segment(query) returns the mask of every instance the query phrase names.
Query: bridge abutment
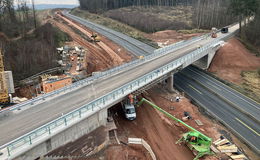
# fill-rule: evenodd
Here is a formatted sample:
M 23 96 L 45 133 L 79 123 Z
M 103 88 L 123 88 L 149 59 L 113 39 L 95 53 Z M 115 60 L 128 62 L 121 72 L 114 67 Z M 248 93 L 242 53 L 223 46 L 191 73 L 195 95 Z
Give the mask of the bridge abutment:
M 35 159 L 46 154 L 52 150 L 53 150 L 69 142 L 75 141 L 77 139 L 84 135 L 89 133 L 102 125 L 105 126 L 107 121 L 107 108 L 105 108 L 88 117 L 73 125 L 67 129 L 38 144 L 33 146 L 27 151 L 23 154 L 13 159 L 20 160 L 24 160 Z
M 170 73 L 167 79 L 167 88 L 169 92 L 173 93 L 174 91 L 173 84 L 174 86 L 174 74 L 172 73 Z
M 193 63 L 194 65 L 202 69 L 207 69 L 209 68 L 212 61 L 216 53 L 216 52 L 215 50 L 211 50 L 208 54 L 198 60 Z

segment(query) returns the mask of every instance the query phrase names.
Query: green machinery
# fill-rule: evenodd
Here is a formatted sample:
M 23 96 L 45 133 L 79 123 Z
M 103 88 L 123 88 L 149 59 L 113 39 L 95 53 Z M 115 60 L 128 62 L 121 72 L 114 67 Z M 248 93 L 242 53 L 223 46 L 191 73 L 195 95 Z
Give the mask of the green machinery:
M 154 108 L 165 114 L 167 116 L 173 120 L 181 124 L 190 130 L 189 132 L 183 134 L 181 138 L 175 143 L 177 144 L 183 142 L 185 143 L 196 156 L 193 160 L 197 160 L 201 157 L 205 155 L 209 155 L 213 154 L 210 149 L 211 143 L 212 143 L 212 139 L 208 137 L 203 134 L 185 123 L 159 107 L 151 102 L 144 98 L 142 98 L 138 105 L 140 106 L 144 102 L 150 105 Z

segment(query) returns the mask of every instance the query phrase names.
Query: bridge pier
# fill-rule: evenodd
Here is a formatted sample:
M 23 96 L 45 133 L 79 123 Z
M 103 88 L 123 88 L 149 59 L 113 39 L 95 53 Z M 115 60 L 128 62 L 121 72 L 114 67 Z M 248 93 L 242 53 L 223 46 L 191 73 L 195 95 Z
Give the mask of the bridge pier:
M 174 91 L 173 84 L 174 86 L 174 74 L 171 72 L 168 77 L 167 80 L 167 88 L 169 92 L 173 93 Z

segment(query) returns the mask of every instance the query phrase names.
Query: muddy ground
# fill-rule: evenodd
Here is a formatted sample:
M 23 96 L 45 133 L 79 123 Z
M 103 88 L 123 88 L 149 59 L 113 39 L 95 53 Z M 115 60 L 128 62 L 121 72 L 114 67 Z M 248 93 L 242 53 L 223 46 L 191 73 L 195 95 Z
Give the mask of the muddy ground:
M 198 33 L 186 34 L 178 32 L 174 30 L 164 30 L 166 31 L 161 31 L 149 34 L 144 34 L 144 38 L 145 37 L 155 42 L 161 47 L 169 45 L 180 41 L 189 39 L 193 37 L 202 35 L 204 33 Z
M 67 44 L 71 46 L 75 46 L 79 45 L 83 47 L 87 52 L 86 60 L 87 64 L 87 73 L 90 74 L 94 72 L 105 70 L 112 67 L 117 66 L 129 61 L 133 58 L 130 53 L 129 53 L 124 49 L 106 38 L 99 35 L 101 38 L 101 42 L 92 42 L 90 41 L 91 37 L 90 37 L 84 33 L 87 32 L 92 33 L 92 31 L 88 29 L 87 28 L 74 23 L 75 22 L 66 22 L 59 17 L 57 15 L 55 18 L 51 18 L 48 22 L 52 23 L 55 27 L 56 26 L 63 31 L 70 35 L 73 41 Z M 111 48 L 100 47 L 101 46 L 97 43 L 103 43 L 110 47 Z M 79 26 L 79 28 L 76 28 L 72 26 L 75 25 Z

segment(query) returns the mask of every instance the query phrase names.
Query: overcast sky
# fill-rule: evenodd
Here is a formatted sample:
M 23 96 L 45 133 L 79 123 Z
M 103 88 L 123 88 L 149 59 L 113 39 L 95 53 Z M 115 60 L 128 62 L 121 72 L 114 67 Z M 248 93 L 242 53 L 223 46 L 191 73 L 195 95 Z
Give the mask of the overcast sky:
M 64 4 L 75 5 L 79 4 L 78 0 L 34 0 L 35 2 L 35 4 Z M 27 0 L 28 4 L 32 3 L 31 2 L 31 0 Z

